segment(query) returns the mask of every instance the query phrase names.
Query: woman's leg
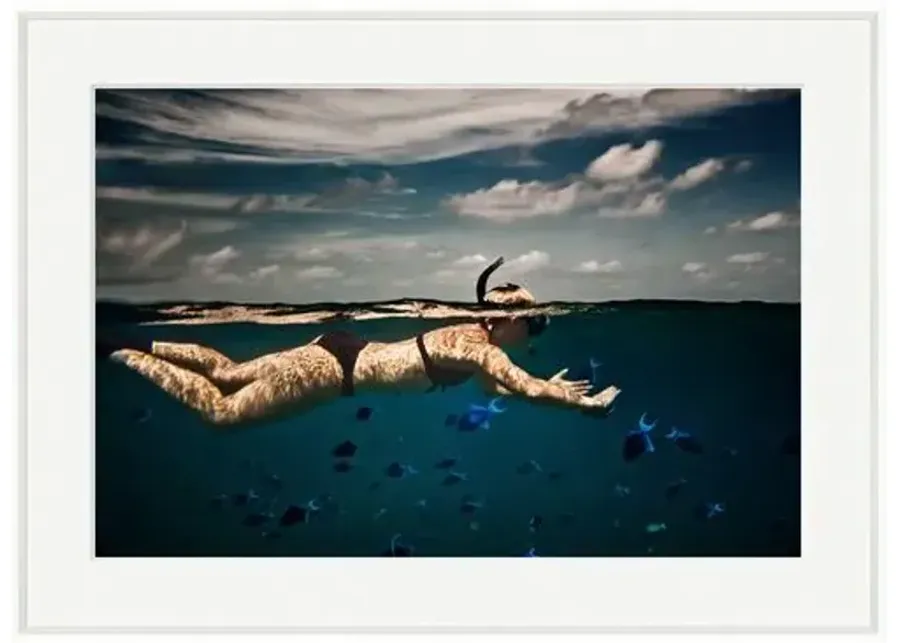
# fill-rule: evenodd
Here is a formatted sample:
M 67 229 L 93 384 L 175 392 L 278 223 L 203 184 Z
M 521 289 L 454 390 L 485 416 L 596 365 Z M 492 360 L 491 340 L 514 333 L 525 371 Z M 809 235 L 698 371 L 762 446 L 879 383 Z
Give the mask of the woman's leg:
M 278 370 L 251 382 L 232 395 L 225 395 L 206 377 L 171 363 L 159 357 L 131 349 L 123 349 L 112 353 L 111 358 L 133 369 L 200 414 L 205 421 L 217 426 L 233 426 L 266 419 L 273 419 L 289 413 L 298 413 L 316 404 L 333 398 L 340 394 L 342 377 L 339 364 L 325 351 L 317 347 L 309 347 L 304 351 L 291 351 L 295 358 Z
M 201 345 L 153 341 L 152 346 L 152 355 L 204 376 L 226 393 L 235 391 L 252 382 L 270 375 L 290 365 L 298 350 L 285 351 L 261 356 L 246 362 L 236 362 L 215 350 Z

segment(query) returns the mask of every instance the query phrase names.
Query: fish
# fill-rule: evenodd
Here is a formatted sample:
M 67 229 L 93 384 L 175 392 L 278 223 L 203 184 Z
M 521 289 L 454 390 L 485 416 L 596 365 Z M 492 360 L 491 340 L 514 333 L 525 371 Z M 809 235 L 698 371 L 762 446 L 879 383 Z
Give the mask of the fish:
M 800 455 L 801 445 L 801 436 L 800 432 L 795 432 L 785 437 L 782 442 L 781 449 L 782 454 L 787 455 Z
M 419 473 L 419 471 L 410 465 L 397 462 L 392 462 L 385 470 L 385 476 L 393 478 L 403 478 L 409 475 L 413 475 Z
M 585 380 L 591 383 L 591 391 L 597 386 L 597 371 L 602 364 L 593 357 L 589 357 L 587 364 L 580 364 L 569 371 L 570 380 L 577 381 Z M 588 394 L 590 394 L 590 389 Z
M 557 481 L 562 478 L 562 473 L 558 471 L 549 471 L 547 475 L 549 480 L 552 481 Z
M 458 459 L 454 457 L 448 457 L 440 460 L 435 464 L 435 469 L 451 469 L 458 461 Z
M 483 508 L 484 504 L 482 501 L 478 501 L 472 498 L 464 498 L 461 503 L 460 509 L 461 513 L 469 515 L 473 514 L 479 509 Z
M 481 430 L 489 430 L 491 426 L 491 420 L 494 415 L 502 414 L 507 410 L 502 404 L 502 398 L 494 398 L 485 406 L 472 404 L 466 413 L 459 417 L 457 424 L 458 430 L 462 432 L 471 432 Z
M 658 422 L 648 423 L 646 419 L 646 413 L 643 413 L 638 422 L 638 428 L 631 431 L 627 434 L 623 446 L 622 453 L 623 459 L 627 462 L 632 462 L 645 453 L 653 453 L 655 448 L 649 434 L 655 427 Z
M 381 485 L 381 481 L 375 481 L 371 482 L 367 488 L 371 491 L 378 489 Z
M 262 481 L 267 487 L 275 491 L 279 491 L 283 489 L 284 484 L 282 479 L 276 474 L 270 474 L 265 476 Z
M 281 527 L 288 527 L 294 525 L 300 522 L 308 523 L 311 516 L 321 511 L 321 507 L 317 504 L 315 499 L 308 502 L 305 506 L 292 505 L 288 506 L 278 521 Z
M 275 518 L 273 514 L 266 512 L 256 512 L 248 515 L 242 520 L 242 525 L 250 527 L 255 527 L 260 526 Z
M 471 531 L 479 531 L 480 529 L 480 525 L 478 521 L 471 521 L 468 526 Z
M 539 515 L 533 515 L 529 522 L 529 527 L 530 531 L 535 532 L 542 526 L 543 522 L 543 518 Z
M 536 549 L 535 547 L 531 547 L 523 556 L 524 557 L 539 557 L 537 553 L 536 554 Z
M 613 490 L 614 495 L 618 497 L 622 497 L 629 496 L 631 492 L 630 487 L 623 485 L 619 483 L 616 483 Z
M 387 509 L 383 507 L 382 507 L 374 514 L 373 519 L 373 520 L 377 520 L 387 513 Z
M 405 475 L 405 470 L 402 464 L 398 462 L 392 462 L 385 470 L 385 475 L 389 477 L 396 478 L 401 478 Z
M 684 478 L 678 478 L 680 479 L 670 482 L 667 486 L 665 492 L 665 496 L 667 500 L 671 500 L 675 498 L 679 493 L 681 489 L 687 482 Z
M 341 458 L 351 458 L 356 454 L 358 447 L 355 443 L 349 440 L 345 440 L 333 448 L 331 453 L 334 457 Z
M 452 486 L 464 481 L 468 481 L 468 474 L 452 471 L 451 470 L 443 480 L 442 483 L 443 486 Z
M 716 516 L 725 512 L 725 504 L 721 502 L 707 502 L 696 507 L 695 511 L 695 515 L 698 519 L 707 520 L 714 518 Z
M 412 556 L 414 552 L 414 548 L 400 541 L 401 534 L 397 533 L 392 536 L 389 549 L 384 552 L 383 556 L 395 557 Z
M 687 432 L 681 431 L 674 427 L 672 427 L 669 433 L 664 436 L 667 439 L 673 441 L 675 445 L 685 452 L 696 454 L 702 454 L 704 449 L 701 443 L 694 436 Z
M 424 509 L 428 507 L 427 499 L 420 499 L 415 502 L 414 506 L 418 507 L 416 508 Z
M 725 455 L 733 457 L 737 455 L 739 450 L 733 447 L 725 447 L 723 450 L 723 455 Z
M 648 533 L 656 533 L 667 530 L 666 523 L 650 523 L 646 525 L 645 530 Z
M 448 414 L 445 419 L 444 425 L 448 427 L 452 426 L 456 426 L 459 421 L 459 416 L 455 414 Z
M 356 412 L 356 419 L 360 421 L 366 421 L 370 419 L 373 413 L 373 409 L 371 407 L 363 406 L 358 408 Z
M 261 535 L 266 539 L 280 539 L 282 536 L 282 532 L 275 530 L 269 531 L 263 531 Z
M 339 460 L 333 463 L 333 467 L 334 471 L 341 473 L 345 473 L 350 471 L 353 467 L 353 464 L 348 460 Z
M 251 489 L 247 492 L 239 492 L 231 495 L 231 501 L 234 506 L 246 506 L 259 499 L 261 497 L 253 490 Z
M 152 418 L 152 410 L 148 408 L 136 410 L 132 413 L 132 418 L 136 423 L 141 424 L 145 423 Z
M 526 475 L 530 474 L 534 472 L 543 472 L 541 465 L 534 460 L 530 460 L 526 462 L 519 465 L 516 470 L 518 474 L 522 475 Z
M 301 522 L 308 522 L 308 512 L 307 508 L 294 505 L 289 505 L 279 519 L 279 525 L 283 527 L 289 527 Z

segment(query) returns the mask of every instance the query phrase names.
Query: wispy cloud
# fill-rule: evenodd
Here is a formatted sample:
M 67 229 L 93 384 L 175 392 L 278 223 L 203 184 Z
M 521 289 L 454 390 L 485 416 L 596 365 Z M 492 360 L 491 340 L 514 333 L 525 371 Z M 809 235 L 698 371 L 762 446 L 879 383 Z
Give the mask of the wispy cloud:
M 727 262 L 733 264 L 756 264 L 765 261 L 770 254 L 766 252 L 751 252 L 749 253 L 740 253 L 731 255 L 727 258 Z
M 586 274 L 611 274 L 620 273 L 624 270 L 621 262 L 617 260 L 612 260 L 601 263 L 595 260 L 589 260 L 581 263 L 574 268 L 574 272 Z
M 321 192 L 301 194 L 283 194 L 265 193 L 241 195 L 168 190 L 159 188 L 102 186 L 96 189 L 96 197 L 100 199 L 207 209 L 248 214 L 272 212 L 325 213 L 359 208 L 369 204 L 382 202 L 385 197 L 396 197 L 415 194 L 416 190 L 410 187 L 402 187 L 394 176 L 384 172 L 380 178 L 371 180 L 359 177 L 351 177 L 326 187 Z M 395 212 L 367 212 L 371 216 L 380 216 L 386 218 L 404 218 Z
M 477 254 L 475 255 L 470 255 L 464 256 L 454 261 L 452 265 L 459 267 L 476 267 L 485 265 L 488 261 L 488 259 L 482 255 Z
M 628 144 L 615 145 L 608 149 L 604 154 L 593 161 L 587 168 L 585 172 L 586 177 L 593 180 L 606 181 L 621 181 L 636 178 L 648 172 L 658 160 L 662 152 L 663 146 L 660 140 L 651 140 L 638 147 L 633 147 Z
M 459 215 L 480 217 L 500 222 L 508 222 L 518 219 L 564 214 L 570 211 L 577 205 L 582 194 L 582 184 L 577 182 L 557 187 L 551 184 L 536 181 L 521 183 L 516 180 L 503 180 L 490 188 L 477 190 L 471 193 L 454 195 L 446 201 L 447 206 Z
M 689 190 L 705 182 L 710 180 L 725 169 L 725 163 L 721 159 L 709 158 L 689 168 L 672 180 L 670 187 L 675 190 Z
M 715 275 L 714 273 L 706 263 L 700 262 L 690 262 L 683 264 L 682 271 L 686 273 L 699 282 L 705 283 L 713 279 Z
M 233 246 L 227 245 L 216 251 L 206 254 L 197 254 L 191 257 L 190 264 L 203 276 L 218 283 L 236 283 L 240 282 L 240 278 L 236 274 L 224 272 L 224 267 L 242 255 Z
M 799 226 L 800 221 L 798 216 L 789 214 L 782 212 L 771 212 L 748 221 L 742 220 L 738 220 L 728 224 L 727 229 L 731 231 L 740 232 L 769 232 Z
M 190 101 L 179 100 L 175 91 L 107 90 L 100 95 L 96 111 L 100 116 L 140 125 L 150 133 L 147 142 L 169 141 L 169 147 L 142 145 L 126 148 L 102 148 L 106 159 L 116 155 L 163 163 L 201 160 L 271 162 L 283 159 L 299 162 L 409 163 L 450 157 L 477 151 L 523 145 L 591 132 L 644 127 L 766 97 L 768 92 L 720 89 L 621 90 L 602 93 L 590 90 L 502 89 L 440 90 L 313 89 L 309 90 L 217 90 L 194 92 Z
M 504 269 L 510 273 L 523 274 L 535 271 L 549 266 L 550 262 L 550 257 L 548 253 L 538 250 L 532 250 L 524 254 L 518 256 L 504 264 Z
M 98 233 L 98 250 L 109 255 L 118 256 L 126 260 L 125 272 L 133 276 L 152 265 L 165 254 L 182 244 L 186 235 L 187 225 L 183 220 L 178 229 L 172 230 L 160 229 L 145 225 L 135 229 L 120 228 Z
M 344 276 L 342 272 L 335 267 L 323 265 L 317 265 L 298 270 L 294 273 L 296 278 L 301 281 L 315 281 L 329 279 L 337 279 Z

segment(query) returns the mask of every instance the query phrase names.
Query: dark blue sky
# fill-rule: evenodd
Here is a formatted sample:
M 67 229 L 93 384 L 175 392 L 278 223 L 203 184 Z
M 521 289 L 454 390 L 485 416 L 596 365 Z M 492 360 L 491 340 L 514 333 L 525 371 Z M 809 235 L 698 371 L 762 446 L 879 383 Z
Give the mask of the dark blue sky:
M 524 283 L 541 299 L 591 300 L 657 298 L 799 300 L 800 174 L 800 91 L 678 90 L 321 90 L 105 91 L 97 92 L 97 296 L 127 299 L 226 299 L 249 301 L 373 300 L 405 296 L 471 300 L 473 277 L 495 256 L 504 255 L 508 263 L 496 279 Z

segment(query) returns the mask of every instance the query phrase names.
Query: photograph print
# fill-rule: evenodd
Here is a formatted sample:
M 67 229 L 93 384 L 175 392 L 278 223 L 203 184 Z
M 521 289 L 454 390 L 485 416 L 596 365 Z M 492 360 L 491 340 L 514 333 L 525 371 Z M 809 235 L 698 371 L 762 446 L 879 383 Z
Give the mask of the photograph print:
M 427 88 L 95 89 L 95 556 L 102 557 L 800 557 L 801 90 L 733 87 Z

